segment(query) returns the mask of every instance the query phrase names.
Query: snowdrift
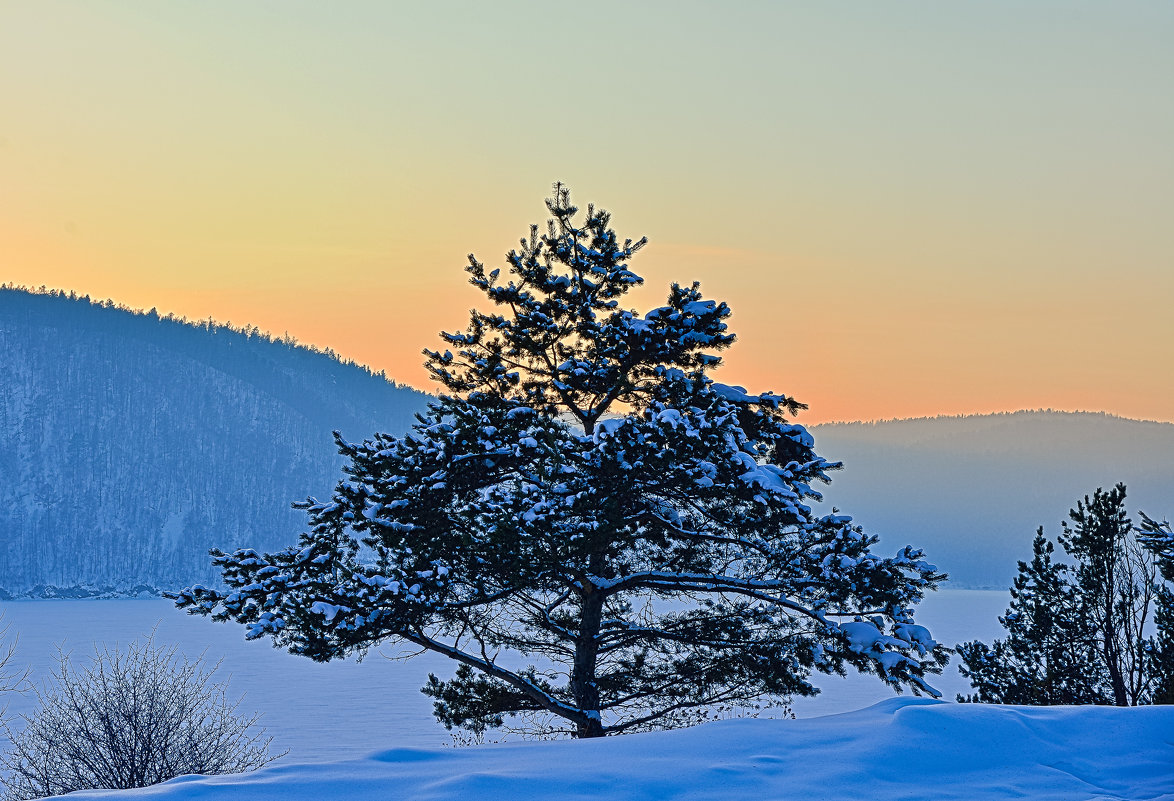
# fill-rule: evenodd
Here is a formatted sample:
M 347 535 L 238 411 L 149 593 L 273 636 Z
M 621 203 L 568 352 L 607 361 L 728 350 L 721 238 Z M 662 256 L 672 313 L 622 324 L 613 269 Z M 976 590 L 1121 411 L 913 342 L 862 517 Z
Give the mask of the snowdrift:
M 731 720 L 683 730 L 589 741 L 522 743 L 455 749 L 398 749 L 374 754 L 365 759 L 322 764 L 280 764 L 252 774 L 215 777 L 184 777 L 138 791 L 84 791 L 68 798 L 159 799 L 330 801 L 337 799 L 440 801 L 655 799 L 793 799 L 799 801 L 918 799 L 981 801 L 1014 798 L 1063 801 L 1086 799 L 1174 799 L 1174 707 L 1113 708 L 1097 707 L 1017 707 L 955 704 L 907 698 L 886 701 L 861 711 L 806 720 Z

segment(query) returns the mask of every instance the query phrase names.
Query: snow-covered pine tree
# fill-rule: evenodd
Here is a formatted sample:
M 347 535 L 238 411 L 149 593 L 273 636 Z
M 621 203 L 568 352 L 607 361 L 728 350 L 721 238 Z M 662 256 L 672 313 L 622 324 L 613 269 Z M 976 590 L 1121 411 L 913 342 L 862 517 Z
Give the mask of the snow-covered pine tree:
M 581 224 L 565 188 L 557 184 L 545 235 L 535 226 L 508 257 L 505 275 L 469 257 L 471 281 L 494 304 L 493 313 L 473 312 L 467 332 L 442 334 L 450 350 L 426 351 L 428 369 L 446 390 L 405 438 L 377 434 L 361 445 L 336 439 L 349 465 L 329 502 L 306 501 L 310 527 L 295 547 L 274 554 L 213 552 L 230 591 L 194 587 L 177 594 L 177 604 L 190 612 L 246 624 L 248 638 L 268 636 L 292 652 L 324 661 L 386 642 L 407 642 L 458 661 L 455 678 L 425 686 L 441 723 L 481 732 L 514 715 L 579 738 L 688 723 L 705 707 L 816 693 L 809 675 L 857 668 L 894 686 L 936 694 L 922 678 L 945 664 L 945 652 L 913 618 L 912 607 L 943 577 L 910 546 L 885 559 L 870 552 L 876 539 L 839 514 L 817 516 L 808 504 L 835 465 L 814 454 L 811 435 L 785 417 L 805 407 L 783 394 L 752 394 L 709 378 L 734 337 L 727 329 L 728 306 L 703 298 L 697 285 L 670 287 L 667 304 L 640 316 L 619 302 L 641 280 L 627 265 L 646 241 L 618 240 L 606 212 L 590 206 Z

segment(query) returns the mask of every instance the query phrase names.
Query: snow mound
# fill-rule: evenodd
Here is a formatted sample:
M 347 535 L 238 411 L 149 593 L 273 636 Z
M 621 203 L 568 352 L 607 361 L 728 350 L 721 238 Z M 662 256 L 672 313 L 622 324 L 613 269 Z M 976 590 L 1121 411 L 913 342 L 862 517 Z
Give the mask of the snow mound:
M 321 764 L 280 764 L 248 775 L 183 778 L 136 791 L 84 791 L 68 798 L 323 801 L 335 799 L 410 799 L 414 801 L 646 799 L 721 800 L 741 798 L 833 801 L 837 799 L 972 801 L 1015 798 L 1063 801 L 1123 799 L 1174 800 L 1174 707 L 1020 707 L 958 704 L 910 698 L 889 700 L 856 712 L 804 720 L 729 720 L 683 730 L 596 740 L 506 744 L 457 749 L 395 749 L 358 760 Z

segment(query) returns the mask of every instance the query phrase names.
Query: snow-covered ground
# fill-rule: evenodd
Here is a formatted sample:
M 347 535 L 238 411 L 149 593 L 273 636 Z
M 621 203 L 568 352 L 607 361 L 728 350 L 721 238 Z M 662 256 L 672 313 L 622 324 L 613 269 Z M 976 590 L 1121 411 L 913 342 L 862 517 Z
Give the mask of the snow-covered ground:
M 438 747 L 452 744 L 451 736 L 431 716 L 431 701 L 419 692 L 430 671 L 447 678 L 455 668 L 449 660 L 429 653 L 404 661 L 388 661 L 389 648 L 375 649 L 360 663 L 353 660 L 321 664 L 271 648 L 266 641 L 245 642 L 243 627 L 187 616 L 161 600 L 86 600 L 82 601 L 17 601 L 0 604 L 11 634 L 19 635 L 16 663 L 32 665 L 35 675 L 45 676 L 54 663 L 58 643 L 80 660 L 92 653 L 94 641 L 112 645 L 148 636 L 154 628 L 157 644 L 177 643 L 189 657 L 204 653 L 209 661 L 222 660 L 220 679 L 230 679 L 231 694 L 245 696 L 240 711 L 263 713 L 262 723 L 274 737 L 274 748 L 291 752 L 280 762 L 340 760 L 401 746 Z M 989 641 L 1003 633 L 996 620 L 1007 605 L 1007 592 L 945 590 L 929 596 L 917 615 L 941 641 L 950 644 L 973 637 Z M 795 699 L 793 709 L 800 719 L 861 709 L 894 695 L 874 677 L 854 675 L 844 678 L 824 675 L 815 682 L 824 690 L 814 698 Z M 969 687 L 952 665 L 933 682 L 948 700 Z M 31 711 L 33 700 L 12 695 L 3 699 L 10 715 Z
M 583 742 L 521 743 L 450 749 L 451 738 L 431 717 L 429 700 L 417 692 L 430 670 L 447 676 L 452 664 L 431 654 L 396 663 L 373 651 L 365 661 L 319 664 L 243 639 L 243 629 L 177 613 L 166 601 L 25 601 L 0 604 L 11 632 L 20 635 L 17 660 L 44 676 L 59 642 L 79 658 L 91 653 L 93 642 L 124 643 L 154 631 L 157 643 L 178 643 L 186 653 L 220 661 L 234 693 L 246 693 L 242 712 L 260 711 L 277 747 L 291 752 L 264 771 L 239 777 L 185 778 L 117 798 L 325 801 L 336 799 L 563 799 L 859 799 L 1141 799 L 1174 801 L 1174 709 L 1018 708 L 939 703 L 893 695 L 873 677 L 821 678 L 822 695 L 794 703 L 799 720 L 734 719 L 687 730 Z M 918 615 L 943 642 L 1000 636 L 997 616 L 1006 607 L 1007 592 L 946 590 L 930 596 Z M 952 667 L 935 682 L 948 698 L 968 687 Z M 29 698 L 8 697 L 10 715 L 31 709 Z M 93 792 L 70 797 L 105 797 L 113 794 Z
M 281 764 L 252 774 L 224 777 L 186 777 L 133 792 L 89 791 L 68 797 L 217 801 L 373 799 L 410 799 L 414 801 L 663 800 L 793 799 L 797 801 L 832 801 L 837 799 L 967 801 L 1023 798 L 1045 801 L 1174 799 L 1174 708 L 1012 707 L 955 704 L 901 697 L 852 713 L 797 720 L 730 720 L 682 730 L 587 741 L 502 744 L 459 749 L 400 748 L 372 754 L 368 758 L 324 764 Z

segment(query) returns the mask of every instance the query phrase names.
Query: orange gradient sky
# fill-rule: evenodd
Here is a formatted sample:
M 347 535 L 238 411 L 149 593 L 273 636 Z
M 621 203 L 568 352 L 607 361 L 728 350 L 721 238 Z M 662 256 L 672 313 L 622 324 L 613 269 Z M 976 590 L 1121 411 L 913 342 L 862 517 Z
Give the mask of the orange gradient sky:
M 0 0 L 0 281 L 69 289 L 129 305 L 286 332 L 429 390 L 419 350 L 437 344 L 436 331 L 462 328 L 477 297 L 461 272 L 468 251 L 492 265 L 546 212 L 541 202 L 555 179 L 570 184 L 576 200 L 609 207 L 619 234 L 651 240 L 631 266 L 648 281 L 632 305 L 658 306 L 669 282 L 700 280 L 707 295 L 731 303 L 738 342 L 726 355 L 721 381 L 794 395 L 811 406 L 802 421 L 885 418 L 1052 407 L 1174 421 L 1174 9 L 1169 2 L 594 3 L 21 2 Z

